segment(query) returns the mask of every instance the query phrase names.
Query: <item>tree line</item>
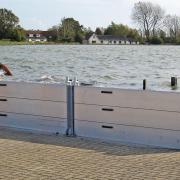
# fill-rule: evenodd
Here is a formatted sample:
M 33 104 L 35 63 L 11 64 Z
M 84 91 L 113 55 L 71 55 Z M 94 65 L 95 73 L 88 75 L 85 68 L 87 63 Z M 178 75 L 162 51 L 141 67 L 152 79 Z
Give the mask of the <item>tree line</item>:
M 180 44 L 180 17 L 176 15 L 174 15 L 166 14 L 165 11 L 160 5 L 151 3 L 152 2 L 137 2 L 139 3 L 135 3 L 132 12 L 132 19 L 137 25 L 140 29 L 139 32 L 144 42 L 155 44 L 169 43 L 172 44 Z
M 0 39 L 9 39 L 17 41 L 21 41 L 25 40 L 25 35 L 24 30 L 19 24 L 19 19 L 12 11 L 5 9 L 0 9 Z
M 106 28 L 96 28 L 95 32 L 92 31 L 91 28 L 86 28 L 77 21 L 72 18 L 63 18 L 58 26 L 54 26 L 47 31 L 51 32 L 52 38 L 54 41 L 69 42 L 77 42 L 82 43 L 84 39 L 85 40 L 86 40 L 94 33 L 98 35 L 113 35 L 126 37 L 131 38 L 138 40 L 140 39 L 140 37 L 138 31 L 129 27 L 126 25 L 121 24 L 117 24 L 113 22 Z
M 76 42 L 81 43 L 86 40 L 94 33 L 98 35 L 111 35 L 120 36 L 124 37 L 131 38 L 142 43 L 155 44 L 169 43 L 170 44 L 180 44 L 180 17 L 176 15 L 170 15 L 166 14 L 164 9 L 160 5 L 149 2 L 143 2 L 139 2 L 134 4 L 132 11 L 131 17 L 134 23 L 137 25 L 138 29 L 132 28 L 126 25 L 120 24 L 113 22 L 106 28 L 98 28 L 94 31 L 81 25 L 79 21 L 78 21 L 73 18 L 62 18 L 59 24 L 52 27 L 48 29 L 49 37 L 49 41 L 60 42 Z M 12 11 L 5 9 L 0 9 L 0 39 L 9 39 L 17 41 L 24 41 L 26 38 L 25 30 L 19 25 L 19 19 Z

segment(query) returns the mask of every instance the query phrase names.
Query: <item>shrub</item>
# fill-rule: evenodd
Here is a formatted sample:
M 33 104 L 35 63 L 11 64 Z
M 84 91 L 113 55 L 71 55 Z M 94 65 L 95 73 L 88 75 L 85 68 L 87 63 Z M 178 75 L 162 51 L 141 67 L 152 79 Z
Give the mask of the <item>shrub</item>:
M 163 44 L 163 40 L 159 37 L 155 36 L 150 39 L 150 44 Z

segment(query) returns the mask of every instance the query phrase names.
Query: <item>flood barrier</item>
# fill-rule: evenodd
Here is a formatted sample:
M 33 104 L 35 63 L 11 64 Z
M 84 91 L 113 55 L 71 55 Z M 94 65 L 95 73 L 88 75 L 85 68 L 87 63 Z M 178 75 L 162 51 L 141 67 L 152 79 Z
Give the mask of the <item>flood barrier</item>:
M 66 86 L 57 85 L 37 84 L 33 83 L 13 82 L 1 82 L 0 85 L 0 126 L 3 126 L 19 128 L 27 130 L 36 130 L 46 132 L 60 133 L 64 133 L 66 129 L 67 120 L 66 97 Z
M 0 126 L 19 128 L 27 130 L 36 130 L 45 132 L 65 134 L 69 136 L 79 136 L 97 138 L 110 141 L 124 142 L 141 144 L 180 149 L 180 93 L 147 91 L 139 90 L 125 90 L 113 88 L 105 88 L 91 87 L 75 86 L 72 84 L 66 85 L 25 83 L 19 82 L 0 82 Z
M 91 137 L 111 140 L 142 144 L 153 145 L 163 147 L 180 148 L 180 94 L 176 93 L 160 92 L 145 91 L 131 90 L 124 90 L 109 88 L 80 87 L 79 87 L 76 87 L 75 94 L 75 121 L 76 133 L 81 136 Z

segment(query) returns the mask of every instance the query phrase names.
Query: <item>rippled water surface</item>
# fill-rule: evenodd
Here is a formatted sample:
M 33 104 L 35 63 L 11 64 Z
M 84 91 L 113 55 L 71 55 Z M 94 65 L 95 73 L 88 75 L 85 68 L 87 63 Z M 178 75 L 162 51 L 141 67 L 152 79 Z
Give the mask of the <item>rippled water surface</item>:
M 74 77 L 75 75 L 82 82 L 93 82 L 97 86 L 142 89 L 142 80 L 147 79 L 148 88 L 155 90 L 171 90 L 170 85 L 170 76 L 180 76 L 180 46 L 103 46 L 69 45 L 35 45 L 33 46 L 0 46 L 0 62 L 3 63 L 8 64 L 14 75 L 12 78 L 8 78 L 8 80 L 39 82 L 44 83 L 64 83 L 66 76 Z

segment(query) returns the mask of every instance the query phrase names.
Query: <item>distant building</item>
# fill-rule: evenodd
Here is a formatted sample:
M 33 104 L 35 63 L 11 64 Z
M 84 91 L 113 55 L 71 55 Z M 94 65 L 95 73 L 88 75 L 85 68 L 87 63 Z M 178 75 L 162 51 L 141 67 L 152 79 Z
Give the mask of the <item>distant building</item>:
M 134 45 L 139 44 L 139 42 L 134 40 L 135 39 L 123 37 L 122 36 L 106 35 L 99 35 L 93 34 L 88 40 L 88 44 L 97 44 L 112 45 L 124 45 L 122 44 L 126 45 L 124 44 Z
M 47 40 L 51 38 L 51 34 L 50 36 L 49 31 L 32 30 L 28 30 L 27 32 L 26 30 L 26 37 L 27 41 L 32 42 L 47 42 Z

